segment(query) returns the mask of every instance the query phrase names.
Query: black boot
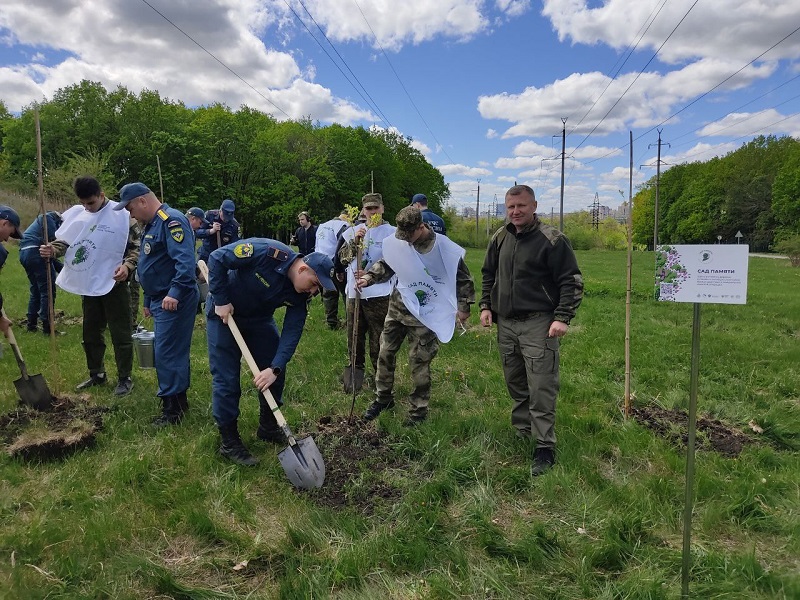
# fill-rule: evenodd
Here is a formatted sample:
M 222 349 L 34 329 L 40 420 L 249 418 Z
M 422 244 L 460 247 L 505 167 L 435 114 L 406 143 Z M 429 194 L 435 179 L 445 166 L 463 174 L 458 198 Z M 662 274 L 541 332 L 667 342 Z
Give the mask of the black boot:
M 189 405 L 187 395 L 185 391 L 173 396 L 174 408 L 174 413 L 179 423 L 182 420 L 189 409 Z
M 260 415 L 259 426 L 256 434 L 258 439 L 270 443 L 283 444 L 286 440 L 285 435 L 278 425 L 274 414 L 268 404 L 264 399 L 259 398 L 260 404 Z
M 238 432 L 237 422 L 235 420 L 233 423 L 219 427 L 221 438 L 221 444 L 219 450 L 220 454 L 237 464 L 245 466 L 255 466 L 259 461 L 249 451 L 243 443 Z
M 34 315 L 27 314 L 27 319 L 26 328 L 28 332 L 36 332 L 38 328 L 38 315 L 34 314 Z
M 531 476 L 536 477 L 543 474 L 550 469 L 555 463 L 555 448 L 539 448 L 537 447 L 534 453 L 533 459 L 533 463 L 531 467 Z
M 167 426 L 179 424 L 183 415 L 179 410 L 177 406 L 176 396 L 172 395 L 161 397 L 162 407 L 162 414 L 153 420 L 153 425 L 158 428 L 162 428 Z

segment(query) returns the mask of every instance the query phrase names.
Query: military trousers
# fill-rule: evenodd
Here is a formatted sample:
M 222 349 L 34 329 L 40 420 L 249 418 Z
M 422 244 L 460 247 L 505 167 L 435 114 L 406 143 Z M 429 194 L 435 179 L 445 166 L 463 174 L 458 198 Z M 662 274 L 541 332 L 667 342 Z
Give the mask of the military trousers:
M 549 327 L 553 320 L 553 313 L 536 313 L 523 319 L 498 318 L 497 328 L 498 342 L 506 385 L 513 402 L 511 422 L 521 437 L 535 439 L 539 448 L 555 448 L 556 442 L 555 427 L 556 401 L 560 385 L 559 374 L 559 338 L 548 338 Z
M 333 282 L 336 288 L 335 290 L 331 290 L 323 289 L 321 295 L 326 317 L 326 322 L 329 328 L 336 329 L 340 328 L 338 314 L 339 302 L 340 298 L 346 298 L 344 290 L 344 283 L 340 282 L 334 277 Z
M 427 416 L 431 386 L 431 371 L 430 366 L 439 349 L 439 342 L 436 334 L 408 313 L 401 314 L 397 311 L 390 311 L 385 320 L 380 342 L 380 350 L 376 375 L 376 394 L 378 403 L 386 404 L 394 399 L 393 388 L 394 384 L 397 354 L 405 338 L 409 340 L 409 365 L 414 387 L 409 399 L 410 404 L 409 415 L 412 419 L 422 419 Z
M 107 293 L 101 296 L 82 296 L 83 327 L 82 331 L 84 351 L 89 372 L 92 376 L 105 372 L 104 357 L 106 347 L 104 333 L 107 327 L 110 334 L 119 379 L 131 376 L 133 357 L 133 344 L 131 336 L 131 314 L 129 289 L 126 282 L 118 283 Z
M 241 394 L 241 351 L 228 326 L 217 316 L 207 309 L 207 336 L 209 361 L 212 378 L 212 414 L 219 428 L 237 422 L 240 412 L 239 406 Z M 259 369 L 264 369 L 269 367 L 277 351 L 280 340 L 280 335 L 273 317 L 242 317 L 235 315 L 237 325 Z M 282 396 L 286 374 L 284 369 L 269 389 L 278 405 L 282 405 Z M 252 380 L 252 375 L 248 373 L 247 379 Z M 259 400 L 263 398 L 259 391 Z M 211 300 L 208 305 L 213 306 Z
M 355 342 L 355 368 L 363 370 L 365 367 L 365 359 L 366 338 L 369 333 L 369 354 L 373 367 L 377 370 L 379 353 L 381 344 L 381 337 L 389 304 L 389 296 L 382 296 L 377 298 L 360 299 L 358 329 L 355 335 L 353 335 L 356 300 L 348 298 L 347 306 L 348 358 L 353 359 L 353 346 Z

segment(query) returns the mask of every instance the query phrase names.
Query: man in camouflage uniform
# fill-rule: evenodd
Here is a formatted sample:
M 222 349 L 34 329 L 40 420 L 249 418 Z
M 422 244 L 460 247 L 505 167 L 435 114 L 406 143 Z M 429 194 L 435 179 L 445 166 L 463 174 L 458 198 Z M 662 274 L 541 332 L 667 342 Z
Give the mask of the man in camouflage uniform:
M 394 233 L 395 228 L 383 219 L 384 206 L 381 193 L 367 193 L 362 198 L 362 211 L 366 219 L 365 223 L 358 223 L 342 232 L 343 243 L 339 250 L 339 261 L 347 267 L 347 280 L 346 287 L 347 299 L 346 310 L 347 320 L 348 354 L 357 370 L 364 371 L 366 338 L 369 332 L 369 355 L 374 369 L 377 370 L 380 339 L 389 304 L 389 295 L 392 291 L 393 281 L 386 280 L 368 292 L 361 293 L 359 300 L 359 319 L 358 328 L 354 337 L 356 296 L 356 281 L 360 275 L 382 257 L 382 241 Z M 356 261 L 359 245 L 362 249 L 362 264 L 357 266 Z M 355 351 L 352 350 L 355 337 Z
M 445 236 L 435 233 L 428 224 L 424 223 L 419 209 L 408 205 L 397 214 L 395 236 L 384 241 L 384 258 L 376 263 L 358 282 L 360 288 L 384 281 L 396 274 L 397 284 L 391 295 L 381 338 L 376 379 L 376 399 L 364 414 L 365 419 L 373 420 L 384 410 L 394 406 L 393 388 L 397 354 L 404 339 L 409 338 L 409 360 L 414 388 L 409 399 L 410 405 L 406 426 L 414 426 L 427 418 L 431 384 L 430 364 L 438 352 L 440 341 L 446 344 L 452 337 L 456 319 L 463 324 L 469 318 L 470 304 L 475 301 L 473 280 L 463 259 L 464 250 Z
M 507 223 L 495 233 L 490 242 L 482 269 L 481 324 L 489 328 L 496 321 L 498 328 L 498 346 L 502 356 L 504 376 L 513 404 L 511 420 L 520 437 L 537 441 L 530 473 L 535 477 L 548 470 L 555 462 L 556 437 L 554 432 L 556 401 L 559 388 L 559 338 L 567 333 L 569 324 L 582 300 L 583 280 L 569 240 L 557 229 L 540 221 L 536 214 L 537 203 L 532 188 L 526 185 L 515 185 L 507 191 L 505 198 Z

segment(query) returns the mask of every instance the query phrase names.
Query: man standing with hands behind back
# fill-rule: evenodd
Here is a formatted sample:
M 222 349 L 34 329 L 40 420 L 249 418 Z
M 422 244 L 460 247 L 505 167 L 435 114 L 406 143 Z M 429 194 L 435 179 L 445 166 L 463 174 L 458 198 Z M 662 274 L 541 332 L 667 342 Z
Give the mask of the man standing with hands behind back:
M 565 335 L 582 299 L 583 279 L 569 240 L 557 229 L 541 222 L 536 215 L 537 204 L 533 189 L 526 185 L 515 185 L 508 190 L 505 196 L 507 223 L 495 233 L 490 242 L 482 269 L 481 324 L 489 328 L 496 321 L 498 328 L 498 347 L 502 357 L 504 376 L 513 404 L 511 420 L 519 436 L 537 442 L 530 474 L 536 477 L 551 468 L 555 462 L 556 435 L 554 431 L 557 395 L 559 390 L 559 338 Z
M 155 333 L 154 347 L 155 365 L 159 387 L 158 394 L 162 403 L 162 415 L 154 420 L 154 426 L 161 427 L 179 423 L 188 409 L 187 391 L 190 385 L 190 347 L 199 293 L 195 276 L 195 258 L 192 231 L 184 214 L 162 203 L 149 188 L 141 182 L 126 184 L 120 191 L 120 200 L 113 210 L 129 209 L 131 215 L 144 225 L 138 271 L 139 279 L 144 295 L 144 317 L 153 317 Z

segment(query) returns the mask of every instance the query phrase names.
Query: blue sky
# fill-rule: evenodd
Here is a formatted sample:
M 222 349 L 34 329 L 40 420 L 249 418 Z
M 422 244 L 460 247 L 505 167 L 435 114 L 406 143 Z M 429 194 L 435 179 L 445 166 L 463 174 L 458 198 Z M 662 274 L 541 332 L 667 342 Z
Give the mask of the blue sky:
M 479 185 L 482 212 L 515 181 L 534 186 L 542 212 L 559 211 L 562 118 L 566 118 L 567 146 L 564 204 L 566 211 L 588 208 L 597 192 L 601 204 L 616 208 L 628 191 L 629 162 L 628 131 L 634 134 L 634 186 L 655 174 L 657 131 L 662 129 L 662 167 L 723 155 L 760 134 L 800 136 L 800 7 L 800 3 L 774 0 L 544 0 L 208 0 L 4 0 L 0 9 L 0 98 L 12 112 L 86 77 L 112 89 L 120 84 L 135 92 L 147 87 L 192 106 L 222 101 L 234 109 L 244 103 L 282 119 L 309 116 L 320 122 L 395 128 L 413 142 L 445 176 L 453 206 L 474 206 Z M 245 80 L 258 94 L 199 47 L 197 43 Z M 351 70 L 366 90 L 359 94 Z M 323 45 L 339 68 L 310 35 Z

